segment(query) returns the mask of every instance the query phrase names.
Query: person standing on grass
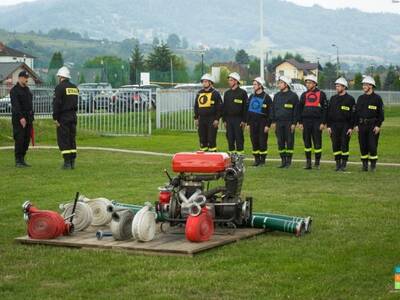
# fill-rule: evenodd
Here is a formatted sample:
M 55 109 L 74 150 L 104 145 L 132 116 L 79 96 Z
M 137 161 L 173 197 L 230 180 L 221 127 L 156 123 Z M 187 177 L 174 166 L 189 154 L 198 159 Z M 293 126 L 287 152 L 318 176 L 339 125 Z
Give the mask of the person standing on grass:
M 250 134 L 254 158 L 254 167 L 265 165 L 266 159 L 268 152 L 268 134 L 271 124 L 271 114 L 272 98 L 264 91 L 265 81 L 260 77 L 258 77 L 253 80 L 253 85 L 254 93 L 249 98 L 247 112 L 247 123 L 250 129 Z
M 327 130 L 331 138 L 333 152 L 336 163 L 336 171 L 345 171 L 349 155 L 349 144 L 354 125 L 355 99 L 347 93 L 348 83 L 346 79 L 340 76 L 335 82 L 337 94 L 331 97 L 327 110 Z
M 300 98 L 299 109 L 299 119 L 300 117 L 299 126 L 302 131 L 303 129 L 303 138 L 305 149 L 306 163 L 305 170 L 312 170 L 312 150 L 314 145 L 315 161 L 314 167 L 319 170 L 320 166 L 320 162 L 322 154 L 322 132 L 325 127 L 326 121 L 327 98 L 325 93 L 317 88 L 318 84 L 317 77 L 313 75 L 307 75 L 305 80 L 307 91 L 302 94 Z
M 240 74 L 233 72 L 228 77 L 228 82 L 230 87 L 231 88 L 224 93 L 223 114 L 223 120 L 226 130 L 226 135 L 229 149 L 228 154 L 236 153 L 240 155 L 244 155 L 244 137 L 243 130 L 246 125 L 246 109 L 248 97 L 246 91 L 240 88 Z
M 76 85 L 72 84 L 70 81 L 71 76 L 68 67 L 63 67 L 58 70 L 57 75 L 59 83 L 55 89 L 53 104 L 53 119 L 57 128 L 57 140 L 59 148 L 64 159 L 64 163 L 61 169 L 75 169 L 75 161 L 77 153 L 76 144 L 77 107 L 78 103 L 79 91 Z
M 362 82 L 364 94 L 359 97 L 356 104 L 355 115 L 356 113 L 356 125 L 355 130 L 358 131 L 359 143 L 361 155 L 362 167 L 362 171 L 368 171 L 368 159 L 370 162 L 371 171 L 375 172 L 378 158 L 377 149 L 382 124 L 384 120 L 384 105 L 381 97 L 374 92 L 376 85 L 375 80 L 369 76 L 365 76 Z
M 32 94 L 28 86 L 29 75 L 27 71 L 23 70 L 19 74 L 17 83 L 10 91 L 12 118 L 13 135 L 15 143 L 15 162 L 17 168 L 21 168 L 30 167 L 30 165 L 26 163 L 25 158 L 28 149 L 33 128 L 34 114 L 33 109 Z
M 297 94 L 291 91 L 290 86 L 292 82 L 290 78 L 284 76 L 280 76 L 278 82 L 278 87 L 280 91 L 274 97 L 272 105 L 272 122 L 275 123 L 275 131 L 277 139 L 278 149 L 281 159 L 281 164 L 278 168 L 289 168 L 291 165 L 294 148 L 295 129 L 298 119 L 297 113 L 299 101 Z
M 222 99 L 220 93 L 213 87 L 214 81 L 213 77 L 209 74 L 204 74 L 201 79 L 203 87 L 196 96 L 194 107 L 194 115 L 195 125 L 198 129 L 198 132 L 200 144 L 200 150 L 204 151 L 215 152 L 217 151 L 217 143 L 216 143 L 219 121 L 221 117 L 223 108 L 222 103 Z

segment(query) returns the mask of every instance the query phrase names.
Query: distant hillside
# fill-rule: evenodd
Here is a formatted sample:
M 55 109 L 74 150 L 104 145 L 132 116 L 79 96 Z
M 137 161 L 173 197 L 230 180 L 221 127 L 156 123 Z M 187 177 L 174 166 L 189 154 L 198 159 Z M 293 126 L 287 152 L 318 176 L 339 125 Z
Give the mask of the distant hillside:
M 215 47 L 221 46 L 239 48 L 255 48 L 252 44 L 258 37 L 258 0 L 220 0 L 216 1 L 208 0 L 197 1 L 177 0 L 115 0 L 111 1 L 103 0 L 40 0 L 27 4 L 3 8 L 0 12 L 0 27 L 12 31 L 40 30 L 46 32 L 51 29 L 63 27 L 96 38 L 106 38 L 110 40 L 120 40 L 133 37 L 149 41 L 156 35 L 162 38 L 173 32 L 186 37 L 192 43 L 202 43 Z M 371 14 L 352 9 L 330 10 L 317 6 L 311 8 L 298 6 L 292 3 L 276 0 L 265 0 L 265 28 L 267 36 L 273 49 L 297 50 L 315 57 L 334 55 L 335 51 L 331 46 L 332 42 L 339 45 L 342 57 L 353 61 L 373 59 L 381 63 L 388 62 L 400 63 L 400 15 L 392 14 Z

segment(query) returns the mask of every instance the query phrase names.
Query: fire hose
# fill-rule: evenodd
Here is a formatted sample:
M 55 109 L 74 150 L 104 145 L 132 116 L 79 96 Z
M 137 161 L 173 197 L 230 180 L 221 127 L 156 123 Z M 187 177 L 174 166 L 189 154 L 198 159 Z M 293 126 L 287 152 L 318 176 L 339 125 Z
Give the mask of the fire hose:
M 112 215 L 112 219 L 110 227 L 112 235 L 115 240 L 127 240 L 131 238 L 132 238 L 132 222 L 134 217 L 134 213 L 132 211 L 128 210 L 124 209 L 126 210 L 121 210 L 113 213 Z
M 107 211 L 107 206 L 111 205 L 111 201 L 105 198 L 88 199 L 83 195 L 79 197 L 79 201 L 81 201 L 88 204 L 92 211 L 93 218 L 92 221 L 92 225 L 95 226 L 102 226 L 106 225 L 110 223 L 112 218 L 111 214 Z
M 251 227 L 256 228 L 260 228 L 279 231 L 284 232 L 293 233 L 297 236 L 302 236 L 305 231 L 305 224 L 303 220 L 297 221 L 290 221 L 288 220 L 275 218 L 267 216 L 263 216 L 252 214 Z
M 59 214 L 57 212 L 45 210 L 40 210 L 32 205 L 28 200 L 23 205 L 24 218 L 27 222 L 27 230 L 29 238 L 38 239 L 53 239 L 58 237 L 62 235 L 66 235 L 70 234 L 73 230 L 73 225 L 67 221 Z
M 297 223 L 302 222 L 304 222 L 305 227 L 305 231 L 306 233 L 310 233 L 311 231 L 312 220 L 310 216 L 306 217 L 307 218 L 298 217 L 283 215 L 267 213 L 253 213 L 253 216 L 262 217 L 268 217 L 278 219 L 286 220 Z
M 157 215 L 153 210 L 152 212 L 153 207 L 150 203 L 146 203 L 144 207 L 137 212 L 134 217 L 132 223 L 132 235 L 134 239 L 144 242 L 148 242 L 154 239 L 156 232 L 156 221 Z
M 80 201 L 79 200 L 76 204 L 74 219 L 73 218 L 74 231 L 82 231 L 84 230 L 91 225 L 93 220 L 93 216 L 92 211 L 90 207 L 87 203 Z M 59 209 L 63 211 L 61 215 L 65 218 L 73 214 L 73 209 L 74 203 L 69 203 L 67 204 L 61 204 Z

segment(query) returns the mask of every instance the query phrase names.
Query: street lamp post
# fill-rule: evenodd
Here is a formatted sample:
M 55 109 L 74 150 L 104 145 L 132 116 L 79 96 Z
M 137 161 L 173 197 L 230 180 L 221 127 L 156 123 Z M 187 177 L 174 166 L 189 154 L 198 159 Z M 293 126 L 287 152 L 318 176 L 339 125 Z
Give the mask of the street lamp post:
M 340 68 L 339 53 L 339 48 L 336 44 L 332 44 L 332 47 L 336 48 L 337 56 L 337 77 L 339 77 L 340 72 Z

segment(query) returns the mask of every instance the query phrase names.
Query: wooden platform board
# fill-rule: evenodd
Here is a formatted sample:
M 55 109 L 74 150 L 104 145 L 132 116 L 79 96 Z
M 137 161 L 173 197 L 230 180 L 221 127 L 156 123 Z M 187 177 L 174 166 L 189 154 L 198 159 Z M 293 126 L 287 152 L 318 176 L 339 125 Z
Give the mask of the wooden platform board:
M 193 256 L 199 253 L 244 239 L 252 237 L 265 232 L 265 229 L 255 229 L 251 228 L 237 229 L 231 232 L 221 231 L 217 230 L 210 241 L 199 243 L 194 243 L 187 241 L 183 232 L 179 230 L 172 231 L 167 233 L 158 233 L 153 241 L 144 243 L 132 240 L 122 241 L 116 241 L 111 237 L 105 237 L 101 240 L 98 240 L 95 235 L 96 229 L 91 228 L 85 231 L 75 233 L 70 236 L 63 236 L 56 239 L 48 240 L 38 240 L 32 239 L 27 236 L 16 238 L 15 241 L 22 244 L 35 244 L 79 248 L 88 248 L 116 250 L 122 250 L 133 253 L 137 253 L 159 255 Z

